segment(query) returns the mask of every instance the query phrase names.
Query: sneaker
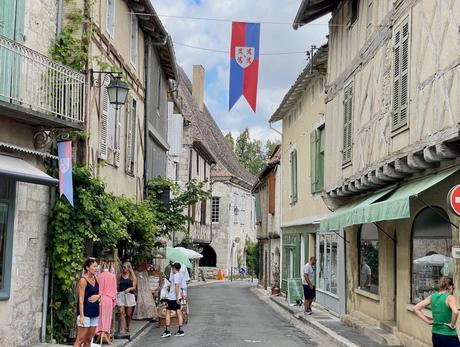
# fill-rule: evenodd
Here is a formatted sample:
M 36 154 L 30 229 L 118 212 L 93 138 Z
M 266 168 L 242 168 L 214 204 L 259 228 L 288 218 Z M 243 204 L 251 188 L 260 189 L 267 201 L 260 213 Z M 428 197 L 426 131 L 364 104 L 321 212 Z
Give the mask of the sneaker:
M 161 335 L 162 338 L 166 338 L 171 336 L 171 332 L 167 330 Z
M 181 337 L 185 335 L 184 331 L 180 330 L 179 330 L 174 334 L 174 336 L 178 336 Z
M 308 315 L 312 315 L 313 313 L 314 312 L 310 309 L 307 313 Z

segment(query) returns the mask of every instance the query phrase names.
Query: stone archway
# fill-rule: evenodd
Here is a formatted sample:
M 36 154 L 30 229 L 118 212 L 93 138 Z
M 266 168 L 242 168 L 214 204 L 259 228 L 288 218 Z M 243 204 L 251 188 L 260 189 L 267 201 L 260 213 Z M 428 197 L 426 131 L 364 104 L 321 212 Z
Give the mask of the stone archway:
M 216 253 L 213 248 L 209 245 L 205 245 L 201 253 L 204 257 L 200 259 L 199 264 L 200 267 L 216 267 L 217 260 L 217 256 Z

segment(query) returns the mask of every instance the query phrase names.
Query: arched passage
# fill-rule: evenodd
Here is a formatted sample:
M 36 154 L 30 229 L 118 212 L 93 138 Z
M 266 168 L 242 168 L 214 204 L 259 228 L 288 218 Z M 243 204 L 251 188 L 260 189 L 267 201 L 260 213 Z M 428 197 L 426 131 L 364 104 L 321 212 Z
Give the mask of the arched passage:
M 210 245 L 205 245 L 207 246 L 204 246 L 202 251 L 201 254 L 203 255 L 203 259 L 202 257 L 199 262 L 199 266 L 204 267 L 216 267 L 217 256 L 215 251 L 214 250 Z

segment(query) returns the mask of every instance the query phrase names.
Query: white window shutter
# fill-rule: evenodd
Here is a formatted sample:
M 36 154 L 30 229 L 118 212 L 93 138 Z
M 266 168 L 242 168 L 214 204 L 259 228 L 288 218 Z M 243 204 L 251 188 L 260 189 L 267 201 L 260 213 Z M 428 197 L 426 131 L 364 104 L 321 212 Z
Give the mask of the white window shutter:
M 113 166 L 118 167 L 120 166 L 120 161 L 121 143 L 120 145 L 121 139 L 121 124 L 120 109 L 119 112 L 114 112 L 115 124 L 116 124 L 115 133 L 114 158 Z
M 100 101 L 101 100 L 100 110 L 99 131 L 99 158 L 103 160 L 107 160 L 108 146 L 108 113 L 109 105 L 108 94 L 106 89 L 107 88 L 103 87 L 100 89 L 101 93 Z
M 127 111 L 126 142 L 126 164 L 125 162 L 126 168 L 126 172 L 128 173 L 132 173 L 132 167 L 131 163 L 132 163 L 131 151 L 132 143 L 131 144 L 132 137 L 132 107 L 131 105 L 132 101 L 130 96 L 128 96 L 127 105 Z

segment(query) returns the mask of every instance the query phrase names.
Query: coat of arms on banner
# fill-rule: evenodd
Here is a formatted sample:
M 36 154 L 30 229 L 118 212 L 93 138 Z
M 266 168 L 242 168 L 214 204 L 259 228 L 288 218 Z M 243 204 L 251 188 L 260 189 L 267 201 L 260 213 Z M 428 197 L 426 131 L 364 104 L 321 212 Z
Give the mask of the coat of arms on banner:
M 63 172 L 67 172 L 70 168 L 70 159 L 68 158 L 61 158 L 59 161 L 59 166 L 61 171 Z
M 243 68 L 245 68 L 249 66 L 254 60 L 254 47 L 244 47 L 236 46 L 235 49 L 235 58 L 237 63 Z

